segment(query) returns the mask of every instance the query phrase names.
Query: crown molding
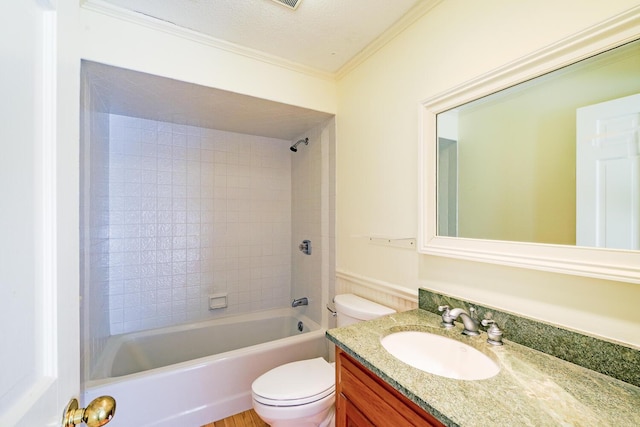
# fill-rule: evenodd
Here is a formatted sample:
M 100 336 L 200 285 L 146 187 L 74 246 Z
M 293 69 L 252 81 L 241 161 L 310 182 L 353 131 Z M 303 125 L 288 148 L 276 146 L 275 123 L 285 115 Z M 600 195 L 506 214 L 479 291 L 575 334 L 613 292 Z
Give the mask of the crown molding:
M 93 12 L 101 14 L 192 41 L 232 53 L 314 77 L 332 81 L 339 80 L 365 61 L 419 19 L 444 0 L 427 0 L 419 2 L 389 28 L 344 65 L 335 73 L 323 71 L 256 50 L 248 48 L 181 27 L 175 24 L 117 6 L 102 0 L 81 0 L 81 8 Z
M 444 0 L 426 0 L 419 2 L 396 22 L 338 70 L 335 75 L 336 80 L 340 80 L 349 73 L 356 68 L 401 33 L 434 8 Z
M 253 49 L 248 48 L 203 34 L 147 15 L 122 8 L 101 0 L 82 0 L 81 8 L 87 10 L 148 28 L 157 31 L 205 45 L 217 49 L 232 53 L 313 77 L 331 81 L 335 81 L 335 73 L 326 72 Z

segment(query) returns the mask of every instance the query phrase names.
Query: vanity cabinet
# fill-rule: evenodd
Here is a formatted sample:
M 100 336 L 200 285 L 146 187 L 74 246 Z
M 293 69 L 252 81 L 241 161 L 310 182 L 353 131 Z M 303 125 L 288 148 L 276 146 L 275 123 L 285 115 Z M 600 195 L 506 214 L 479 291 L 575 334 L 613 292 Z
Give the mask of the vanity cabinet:
M 389 426 L 400 427 L 424 426 L 445 427 L 438 420 L 411 401 L 339 348 L 336 348 L 336 427 L 385 427 Z

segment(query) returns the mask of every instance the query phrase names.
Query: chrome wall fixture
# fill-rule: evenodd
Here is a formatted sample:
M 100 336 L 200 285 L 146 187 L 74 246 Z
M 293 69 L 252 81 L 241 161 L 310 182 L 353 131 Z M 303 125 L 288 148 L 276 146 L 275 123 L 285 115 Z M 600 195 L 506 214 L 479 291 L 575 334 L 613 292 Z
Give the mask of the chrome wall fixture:
M 303 298 L 294 299 L 291 306 L 295 308 L 295 307 L 304 306 L 308 305 L 308 298 L 306 297 L 301 297 Z
M 293 152 L 297 152 L 297 146 L 301 143 L 305 143 L 303 144 L 308 145 L 309 141 L 309 139 L 308 137 L 303 139 L 298 140 L 295 144 L 290 147 L 290 150 Z
M 301 244 L 299 246 L 299 250 L 305 254 L 307 255 L 311 255 L 311 241 L 309 240 L 303 240 Z

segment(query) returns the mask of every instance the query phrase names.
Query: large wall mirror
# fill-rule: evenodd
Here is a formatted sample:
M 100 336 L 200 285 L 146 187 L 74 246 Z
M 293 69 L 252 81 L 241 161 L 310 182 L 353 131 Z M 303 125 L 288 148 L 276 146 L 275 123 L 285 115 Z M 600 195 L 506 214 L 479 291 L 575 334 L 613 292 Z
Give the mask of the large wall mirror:
M 440 95 L 423 102 L 421 170 L 421 224 L 419 250 L 424 253 L 640 283 L 640 6 L 608 21 Z

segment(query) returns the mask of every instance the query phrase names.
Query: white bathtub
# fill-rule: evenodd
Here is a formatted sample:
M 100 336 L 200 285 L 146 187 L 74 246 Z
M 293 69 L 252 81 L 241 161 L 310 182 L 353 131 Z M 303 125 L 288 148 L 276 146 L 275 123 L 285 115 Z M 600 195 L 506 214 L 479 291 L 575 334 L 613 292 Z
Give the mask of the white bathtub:
M 93 379 L 85 384 L 83 399 L 85 405 L 97 396 L 110 395 L 116 399 L 116 413 L 109 427 L 149 426 L 160 427 L 196 427 L 251 408 L 251 384 L 259 375 L 283 363 L 321 356 L 327 358 L 329 345 L 324 335 L 325 330 L 305 316 L 296 315 L 296 309 L 279 309 L 162 329 L 113 337 L 107 345 Z M 299 320 L 305 325 L 302 333 L 297 330 Z

